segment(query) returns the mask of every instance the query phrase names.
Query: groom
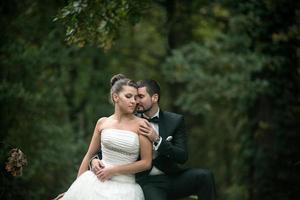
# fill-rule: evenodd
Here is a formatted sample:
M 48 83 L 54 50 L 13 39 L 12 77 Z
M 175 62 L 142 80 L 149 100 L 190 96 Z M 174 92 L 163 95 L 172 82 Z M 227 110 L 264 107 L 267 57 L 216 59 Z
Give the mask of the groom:
M 136 179 L 142 188 L 146 200 L 159 200 L 176 199 L 186 197 L 190 195 L 197 195 L 199 199 L 208 200 L 215 200 L 216 198 L 213 174 L 209 170 L 201 169 L 182 169 L 179 164 L 183 164 L 188 160 L 187 141 L 184 124 L 183 116 L 175 113 L 163 111 L 159 108 L 160 92 L 160 88 L 157 82 L 153 80 L 142 80 L 138 82 L 138 96 L 137 101 L 138 105 L 137 110 L 141 117 L 146 118 L 150 122 L 151 126 L 140 126 L 139 133 L 148 137 L 153 143 L 153 158 L 152 167 L 150 170 L 142 172 L 136 175 Z M 95 158 L 92 162 L 92 168 L 99 168 L 101 161 Z

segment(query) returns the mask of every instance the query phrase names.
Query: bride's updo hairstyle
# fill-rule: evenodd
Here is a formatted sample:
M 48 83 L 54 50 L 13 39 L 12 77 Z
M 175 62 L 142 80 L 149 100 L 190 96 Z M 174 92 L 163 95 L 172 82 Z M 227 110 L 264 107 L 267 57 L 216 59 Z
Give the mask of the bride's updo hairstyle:
M 127 78 L 125 75 L 121 74 L 117 74 L 112 77 L 110 82 L 111 84 L 111 88 L 110 93 L 111 101 L 114 105 L 114 102 L 112 96 L 115 92 L 117 94 L 123 90 L 123 86 L 130 86 L 135 88 L 139 88 L 138 87 L 135 81 L 132 80 Z

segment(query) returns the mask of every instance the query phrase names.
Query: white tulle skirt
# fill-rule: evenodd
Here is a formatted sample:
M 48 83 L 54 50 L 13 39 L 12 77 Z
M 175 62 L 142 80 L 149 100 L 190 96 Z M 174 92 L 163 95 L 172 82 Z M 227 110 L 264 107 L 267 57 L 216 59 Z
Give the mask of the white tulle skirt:
M 94 173 L 90 171 L 87 171 L 75 180 L 62 199 L 65 200 L 144 200 L 144 196 L 141 188 L 135 181 L 133 176 L 122 175 L 114 177 L 110 180 L 103 182 L 100 181 Z

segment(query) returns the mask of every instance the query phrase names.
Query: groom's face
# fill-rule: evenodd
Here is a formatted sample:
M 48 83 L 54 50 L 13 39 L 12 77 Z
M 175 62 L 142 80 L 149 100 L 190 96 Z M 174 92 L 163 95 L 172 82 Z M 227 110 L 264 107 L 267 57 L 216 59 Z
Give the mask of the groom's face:
M 153 105 L 152 98 L 149 94 L 146 89 L 146 87 L 140 87 L 142 88 L 138 88 L 137 106 L 137 112 L 142 113 L 147 112 L 151 109 Z

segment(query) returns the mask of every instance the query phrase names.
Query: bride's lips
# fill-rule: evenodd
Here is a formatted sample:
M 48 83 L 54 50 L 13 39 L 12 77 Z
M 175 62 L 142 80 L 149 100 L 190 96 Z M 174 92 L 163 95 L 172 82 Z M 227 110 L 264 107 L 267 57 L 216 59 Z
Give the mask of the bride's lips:
M 127 106 L 130 108 L 135 109 L 135 106 Z

